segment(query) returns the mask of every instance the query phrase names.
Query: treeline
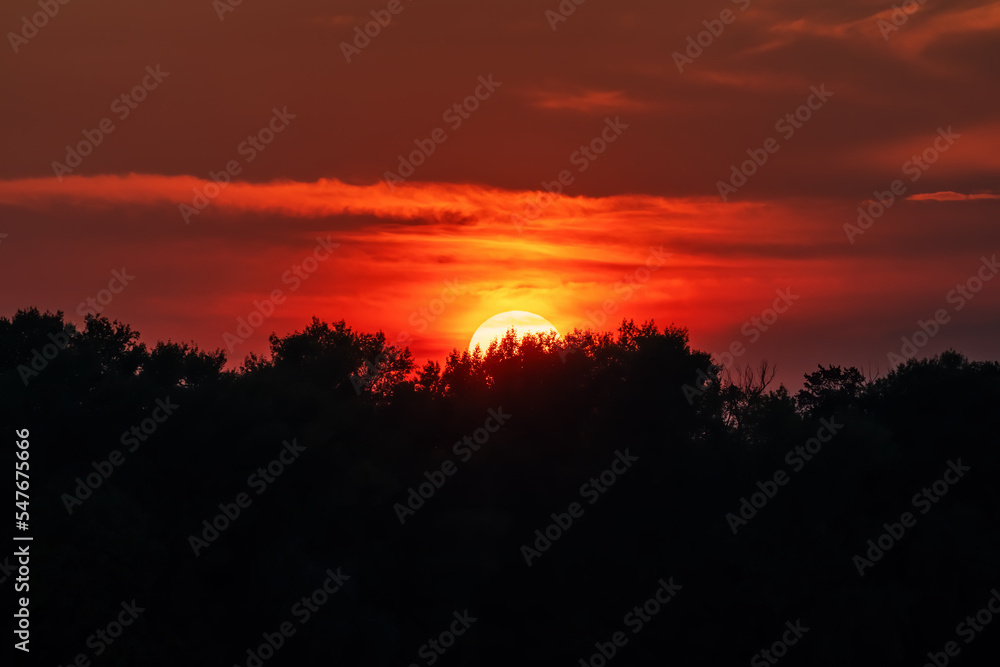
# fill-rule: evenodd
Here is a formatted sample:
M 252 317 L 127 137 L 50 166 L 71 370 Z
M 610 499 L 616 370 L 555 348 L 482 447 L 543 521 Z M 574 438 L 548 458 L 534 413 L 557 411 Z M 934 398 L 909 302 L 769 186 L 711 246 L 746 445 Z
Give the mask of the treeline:
M 783 665 L 920 664 L 955 640 L 971 665 L 998 649 L 1000 628 L 985 629 L 967 644 L 955 627 L 982 607 L 1000 581 L 1000 512 L 995 411 L 1000 403 L 1000 363 L 971 361 L 955 352 L 908 362 L 875 379 L 854 368 L 819 365 L 796 394 L 772 385 L 768 366 L 728 374 L 705 353 L 691 349 L 686 329 L 625 322 L 613 333 L 578 331 L 563 338 L 507 336 L 479 355 L 455 351 L 442 363 L 416 364 L 407 350 L 388 345 L 385 336 L 315 319 L 301 331 L 270 339 L 270 351 L 228 371 L 226 354 L 172 341 L 146 346 L 128 325 L 91 315 L 79 329 L 59 314 L 27 309 L 0 320 L 0 387 L 8 438 L 16 428 L 31 430 L 33 658 L 69 665 L 82 653 L 99 665 L 238 664 L 463 665 L 538 664 L 715 664 L 759 660 L 797 620 L 809 631 L 781 651 Z M 98 637 L 132 600 L 145 610 L 110 643 Z M 667 588 L 672 596 L 652 614 L 642 605 Z

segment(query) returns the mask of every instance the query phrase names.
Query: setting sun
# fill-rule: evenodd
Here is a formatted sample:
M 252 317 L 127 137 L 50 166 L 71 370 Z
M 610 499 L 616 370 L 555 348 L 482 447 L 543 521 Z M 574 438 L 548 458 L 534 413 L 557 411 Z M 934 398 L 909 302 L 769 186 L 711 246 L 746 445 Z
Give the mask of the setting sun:
M 543 317 L 526 311 L 508 311 L 493 316 L 482 323 L 473 335 L 469 345 L 469 349 L 471 353 L 478 344 L 484 353 L 493 340 L 502 338 L 508 329 L 513 328 L 521 339 L 527 334 L 546 333 L 559 333 L 555 326 Z

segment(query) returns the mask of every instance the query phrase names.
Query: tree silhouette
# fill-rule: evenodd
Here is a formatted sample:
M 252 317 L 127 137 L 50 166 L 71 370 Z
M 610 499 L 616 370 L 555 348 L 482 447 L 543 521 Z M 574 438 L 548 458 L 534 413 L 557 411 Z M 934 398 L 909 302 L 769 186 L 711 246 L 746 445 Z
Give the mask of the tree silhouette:
M 1000 363 L 970 360 L 954 351 L 905 363 L 870 382 L 855 368 L 819 365 L 796 393 L 771 385 L 773 367 L 767 364 L 728 375 L 707 353 L 692 349 L 684 328 L 623 321 L 615 331 L 576 330 L 563 336 L 507 333 L 484 351 L 453 350 L 444 361 L 416 366 L 408 349 L 388 344 L 383 332 L 367 333 L 314 318 L 302 331 L 269 336 L 270 352 L 236 361 L 189 343 L 159 342 L 148 348 L 128 325 L 91 315 L 79 329 L 61 314 L 25 309 L 0 320 L 0 388 L 5 407 L 31 434 L 32 513 L 39 577 L 31 583 L 39 660 L 65 665 L 122 600 L 136 598 L 149 612 L 100 657 L 103 665 L 199 663 L 248 664 L 247 650 L 288 619 L 291 604 L 322 584 L 325 570 L 340 566 L 352 578 L 266 664 L 410 664 L 456 609 L 470 609 L 481 618 L 446 656 L 456 664 L 573 664 L 622 628 L 622 615 L 653 594 L 656 580 L 673 575 L 686 588 L 622 648 L 621 664 L 661 664 L 664 656 L 695 665 L 744 661 L 779 637 L 784 622 L 802 617 L 813 630 L 794 650 L 802 664 L 920 664 L 956 622 L 981 606 L 1000 574 L 995 413 L 1000 397 Z M 908 510 L 918 520 L 861 578 L 851 562 Z M 972 468 L 921 514 L 910 500 L 958 461 Z M 575 501 L 584 510 L 557 538 L 544 536 Z M 718 378 L 690 403 L 683 389 L 701 374 Z M 293 463 L 273 464 L 292 441 L 305 448 Z M 193 553 L 188 538 L 218 532 L 200 556 Z M 527 566 L 520 547 L 538 544 L 540 556 Z M 177 406 L 161 422 L 153 418 L 165 401 Z M 125 443 L 137 427 L 145 438 L 130 450 Z M 734 534 L 727 516 L 749 516 Z M 991 650 L 986 637 L 968 650 Z M 83 496 L 68 513 L 65 498 Z

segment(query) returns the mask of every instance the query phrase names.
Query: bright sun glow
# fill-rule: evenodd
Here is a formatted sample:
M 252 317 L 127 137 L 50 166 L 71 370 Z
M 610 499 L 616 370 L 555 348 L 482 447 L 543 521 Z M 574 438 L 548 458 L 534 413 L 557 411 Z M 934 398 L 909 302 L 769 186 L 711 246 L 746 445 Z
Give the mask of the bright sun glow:
M 502 338 L 508 329 L 513 327 L 519 338 L 523 338 L 525 334 L 545 333 L 554 332 L 558 335 L 558 330 L 547 320 L 539 315 L 524 311 L 508 311 L 493 316 L 481 324 L 473 335 L 469 345 L 470 353 L 478 343 L 484 354 L 492 340 Z

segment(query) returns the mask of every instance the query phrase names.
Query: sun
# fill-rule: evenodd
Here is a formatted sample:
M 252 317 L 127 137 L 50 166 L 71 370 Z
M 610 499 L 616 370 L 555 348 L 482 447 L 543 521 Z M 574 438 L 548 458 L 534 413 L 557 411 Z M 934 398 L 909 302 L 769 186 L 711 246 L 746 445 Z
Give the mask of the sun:
M 473 335 L 469 344 L 469 351 L 473 352 L 477 344 L 485 354 L 493 339 L 501 339 L 509 328 L 514 328 L 519 338 L 523 338 L 526 334 L 547 333 L 559 334 L 558 330 L 545 318 L 533 313 L 525 311 L 508 311 L 493 316 L 482 323 Z

